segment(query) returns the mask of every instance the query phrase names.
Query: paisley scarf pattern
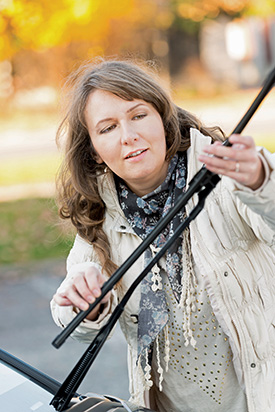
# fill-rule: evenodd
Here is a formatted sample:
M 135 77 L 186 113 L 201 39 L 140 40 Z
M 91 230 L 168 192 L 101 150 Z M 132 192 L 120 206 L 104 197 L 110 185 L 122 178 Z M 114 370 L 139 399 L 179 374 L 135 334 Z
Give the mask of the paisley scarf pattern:
M 176 154 L 170 162 L 166 179 L 163 183 L 152 192 L 142 197 L 140 197 L 131 191 L 121 179 L 117 179 L 116 184 L 120 205 L 129 223 L 135 232 L 141 239 L 145 239 L 147 235 L 151 232 L 161 217 L 165 216 L 174 205 L 179 195 L 185 191 L 186 183 L 186 152 Z M 141 355 L 148 357 L 148 353 L 160 331 L 164 328 L 168 320 L 168 312 L 165 294 L 162 288 L 162 281 L 163 269 L 157 264 L 147 275 L 141 283 L 141 289 L 140 308 L 138 320 L 138 357 Z M 182 234 L 168 250 L 166 254 L 166 272 L 173 292 L 177 302 L 180 302 L 182 287 L 182 258 L 183 236 Z M 170 238 L 174 231 L 184 219 L 184 211 L 180 211 L 173 219 L 161 234 L 156 238 L 151 247 L 146 250 L 144 255 L 145 265 L 146 267 L 152 257 L 165 243 Z

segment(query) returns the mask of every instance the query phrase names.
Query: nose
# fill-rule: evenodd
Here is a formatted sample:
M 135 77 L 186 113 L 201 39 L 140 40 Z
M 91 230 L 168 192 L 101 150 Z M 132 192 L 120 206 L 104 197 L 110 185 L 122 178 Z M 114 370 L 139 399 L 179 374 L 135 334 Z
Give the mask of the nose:
M 132 124 L 131 125 L 127 123 L 121 126 L 121 143 L 124 145 L 131 145 L 134 141 L 138 140 L 139 136 Z

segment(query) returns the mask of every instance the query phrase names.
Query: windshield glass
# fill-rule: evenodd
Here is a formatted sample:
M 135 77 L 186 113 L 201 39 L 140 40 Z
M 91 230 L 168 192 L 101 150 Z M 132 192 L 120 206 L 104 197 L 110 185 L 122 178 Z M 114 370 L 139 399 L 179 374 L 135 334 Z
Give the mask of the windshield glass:
M 20 411 L 29 412 L 52 412 L 55 410 L 49 404 L 52 398 L 52 394 L 48 392 L 23 376 L 1 363 L 0 364 L 0 410 L 7 412 L 16 412 Z

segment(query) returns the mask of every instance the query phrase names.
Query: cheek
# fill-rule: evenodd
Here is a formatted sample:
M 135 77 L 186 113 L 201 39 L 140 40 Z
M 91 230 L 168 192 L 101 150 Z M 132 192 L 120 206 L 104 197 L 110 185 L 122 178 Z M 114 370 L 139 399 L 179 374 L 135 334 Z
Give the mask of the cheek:
M 155 139 L 155 143 L 158 147 L 160 152 L 165 151 L 166 154 L 166 148 L 167 146 L 165 132 L 163 128 L 164 127 L 158 127 L 153 131 L 154 133 Z
M 96 162 L 100 164 L 103 163 L 107 163 L 105 164 L 111 166 L 114 162 L 114 160 L 117 156 L 116 157 L 117 151 L 116 146 L 112 144 L 111 140 L 107 141 L 109 142 L 103 141 L 99 142 L 95 142 L 94 147 L 96 153 L 95 158 Z
M 103 152 L 101 147 L 98 143 L 91 139 L 92 147 L 92 156 L 98 164 L 100 164 L 104 162 L 103 158 L 102 157 Z

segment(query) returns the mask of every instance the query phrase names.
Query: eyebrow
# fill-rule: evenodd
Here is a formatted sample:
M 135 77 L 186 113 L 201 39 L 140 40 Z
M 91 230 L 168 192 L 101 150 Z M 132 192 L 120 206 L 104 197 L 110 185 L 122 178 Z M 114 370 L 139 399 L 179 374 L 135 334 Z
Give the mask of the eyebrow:
M 138 107 L 142 105 L 144 105 L 144 103 L 137 103 L 136 105 L 132 107 L 127 110 L 127 113 L 129 113 Z
M 145 105 L 145 103 L 137 103 L 137 104 L 127 110 L 126 113 L 129 113 L 136 109 L 136 108 L 140 106 Z M 95 127 L 98 128 L 99 125 L 104 122 L 109 121 L 114 119 L 111 117 L 102 119 L 100 121 L 99 120 Z

